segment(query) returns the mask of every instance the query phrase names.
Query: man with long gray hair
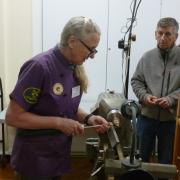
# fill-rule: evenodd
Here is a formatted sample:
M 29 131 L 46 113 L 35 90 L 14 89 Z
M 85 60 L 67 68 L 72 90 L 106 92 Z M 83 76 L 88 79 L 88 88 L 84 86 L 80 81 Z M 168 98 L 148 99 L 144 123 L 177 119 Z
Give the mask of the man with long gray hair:
M 89 125 L 99 125 L 96 129 L 97 133 L 105 132 L 109 127 L 108 123 L 103 117 L 88 114 L 79 107 L 79 105 L 83 92 L 87 92 L 87 88 L 88 84 L 86 75 L 82 64 L 89 58 L 93 58 L 97 52 L 96 48 L 100 40 L 100 30 L 96 23 L 89 18 L 85 17 L 72 17 L 65 26 L 62 32 L 60 43 L 53 48 L 34 57 L 29 60 L 21 67 L 17 83 L 10 95 L 10 101 L 6 115 L 6 123 L 11 126 L 16 127 L 17 131 L 13 147 L 11 158 L 11 163 L 12 167 L 15 171 L 15 179 L 22 180 L 59 180 L 63 174 L 69 172 L 70 168 L 70 154 L 72 137 L 76 135 L 82 135 L 84 132 L 84 124 Z

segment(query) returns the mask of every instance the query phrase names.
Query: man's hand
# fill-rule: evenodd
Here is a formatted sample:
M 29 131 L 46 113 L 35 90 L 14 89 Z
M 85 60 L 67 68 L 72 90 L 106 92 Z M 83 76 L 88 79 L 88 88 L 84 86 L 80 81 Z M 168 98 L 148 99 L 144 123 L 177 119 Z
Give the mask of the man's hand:
M 156 100 L 156 104 L 160 106 L 161 108 L 165 109 L 170 107 L 170 105 L 166 97 L 161 97 L 163 98 L 159 98 Z
M 69 119 L 62 118 L 58 120 L 56 129 L 58 129 L 65 133 L 66 135 L 70 135 L 74 136 L 76 135 L 80 135 L 84 134 L 84 128 L 82 126 L 82 124 L 81 124 L 77 121 L 70 119 Z
M 145 99 L 144 101 L 146 105 L 156 105 L 157 97 L 152 95 L 148 95 Z
M 97 134 L 98 133 L 103 133 L 107 131 L 109 129 L 110 125 L 109 124 L 103 117 L 94 115 L 90 117 L 88 121 L 88 124 L 91 125 L 102 125 L 98 127 L 96 129 Z

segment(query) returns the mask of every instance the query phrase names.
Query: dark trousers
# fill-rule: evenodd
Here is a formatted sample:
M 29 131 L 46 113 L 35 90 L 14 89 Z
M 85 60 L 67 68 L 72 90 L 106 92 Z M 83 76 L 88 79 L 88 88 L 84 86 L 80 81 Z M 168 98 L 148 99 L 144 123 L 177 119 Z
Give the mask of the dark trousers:
M 151 156 L 155 146 L 155 141 L 157 136 L 158 144 L 157 143 L 158 150 L 158 162 L 164 164 L 171 164 L 172 162 L 173 149 L 175 130 L 175 121 L 161 122 L 158 121 L 153 119 L 142 116 L 138 118 L 137 123 L 137 132 L 139 137 L 140 145 L 140 151 L 141 157 L 143 162 L 149 162 Z
M 150 159 L 155 146 L 155 141 L 157 137 L 158 143 L 157 142 L 158 153 L 158 162 L 164 164 L 172 164 L 173 149 L 175 130 L 175 121 L 171 121 L 161 122 L 158 120 L 149 118 L 144 116 L 140 116 L 137 121 L 137 133 L 139 138 L 140 148 L 140 154 L 143 162 L 149 162 Z

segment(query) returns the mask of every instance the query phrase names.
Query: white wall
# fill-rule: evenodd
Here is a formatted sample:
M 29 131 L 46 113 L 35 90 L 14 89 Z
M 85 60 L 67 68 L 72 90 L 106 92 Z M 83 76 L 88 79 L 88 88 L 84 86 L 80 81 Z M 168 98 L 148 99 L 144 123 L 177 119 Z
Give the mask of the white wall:
M 44 0 L 43 1 L 45 7 L 47 2 L 51 3 L 45 11 L 52 14 L 46 14 L 49 18 L 44 18 L 44 25 L 42 23 L 42 0 L 1 0 L 0 1 L 0 73 L 3 83 L 5 98 L 5 105 L 7 105 L 9 92 L 11 91 L 15 84 L 20 67 L 24 61 L 31 57 L 32 53 L 35 54 L 52 46 L 59 40 L 59 34 L 64 22 L 74 14 L 75 10 L 79 12 L 79 14 L 92 15 L 93 19 L 95 19 L 101 27 L 106 27 L 102 29 L 102 38 L 107 38 L 107 16 L 108 10 L 107 8 L 108 0 L 99 0 L 99 5 L 95 0 L 89 1 L 82 1 L 85 3 L 80 5 L 80 0 L 73 1 L 74 5 L 69 6 L 67 14 L 67 9 L 63 8 L 69 1 L 58 0 L 59 4 L 56 9 L 52 10 L 53 7 L 57 0 Z M 135 65 L 141 54 L 149 48 L 155 46 L 154 33 L 154 29 L 157 21 L 160 17 L 167 16 L 174 16 L 180 23 L 180 11 L 175 10 L 180 6 L 180 0 L 151 0 L 153 1 L 142 0 L 138 13 L 137 19 L 138 25 L 132 30 L 137 36 L 137 41 L 132 43 L 131 72 L 133 72 Z M 108 66 L 112 69 L 111 66 L 122 60 L 121 55 L 121 51 L 117 47 L 117 41 L 121 39 L 123 35 L 121 32 L 121 27 L 125 25 L 127 18 L 131 17 L 130 10 L 129 8 L 131 0 L 109 0 L 110 4 L 109 8 L 110 12 L 108 40 L 109 44 L 106 42 L 101 43 L 99 49 L 100 53 L 102 53 L 103 61 L 106 61 L 106 50 L 107 46 L 110 48 L 108 56 L 109 56 Z M 49 33 L 50 40 L 50 44 L 47 46 L 42 45 L 47 41 L 47 36 Z M 47 29 L 49 27 L 51 29 L 52 33 L 44 29 L 42 34 L 42 25 Z M 110 83 L 110 75 L 108 78 L 108 86 L 112 89 L 114 88 Z M 64 18 L 63 22 L 59 21 L 59 17 Z M 93 7 L 89 8 L 89 4 L 93 3 Z M 49 21 L 55 25 L 51 27 Z M 112 77 L 119 76 L 119 74 L 116 74 Z M 42 40 L 42 35 L 46 39 Z M 100 59 L 98 54 L 96 59 Z M 98 11 L 99 14 L 93 14 Z M 53 29 L 56 25 L 57 29 Z M 100 74 L 104 76 L 104 72 Z M 53 15 L 57 15 L 53 18 L 52 20 Z M 91 64 L 94 68 L 94 63 Z M 178 45 L 180 42 L 178 38 Z M 69 14 L 72 10 L 73 13 Z
M 23 62 L 24 62 L 29 58 L 31 57 L 32 53 L 32 20 L 31 15 L 32 17 L 32 11 L 31 0 L 25 0 L 27 1 L 21 0 L 4 0 L 0 1 L 3 3 L 3 8 L 1 12 L 3 12 L 2 16 L 0 17 L 3 19 L 1 28 L 4 30 L 3 35 L 3 48 L 2 48 L 4 57 L 1 62 L 5 65 L 0 69 L 4 71 L 4 81 L 5 101 L 5 105 L 7 105 L 8 99 L 8 95 L 14 86 L 16 82 L 19 69 Z
M 73 1 L 71 0 L 62 1 L 64 0 L 33 0 L 33 6 L 35 9 L 34 23 L 33 32 L 34 32 L 33 45 L 35 54 L 53 47 L 59 41 L 60 33 L 66 22 L 72 17 L 81 15 L 91 17 L 100 27 L 102 31 L 101 41 L 98 47 L 98 53 L 93 60 L 86 61 L 85 66 L 90 82 L 90 86 L 87 94 L 82 97 L 81 106 L 88 111 L 96 102 L 97 98 L 100 93 L 109 89 L 118 92 L 122 92 L 122 59 L 121 54 L 122 50 L 118 49 L 118 41 L 125 35 L 121 31 L 122 27 L 126 25 L 127 21 L 127 18 L 131 18 L 130 3 L 131 5 L 132 0 L 91 0 L 92 1 L 78 0 Z M 137 40 L 132 43 L 130 61 L 130 78 L 131 78 L 136 66 L 137 62 L 144 52 L 156 46 L 154 34 L 157 22 L 161 17 L 170 16 L 174 16 L 180 23 L 180 11 L 175 11 L 176 6 L 180 6 L 180 0 L 150 0 L 143 0 L 139 8 L 137 16 L 137 23 L 132 32 L 136 35 Z M 74 138 L 72 149 L 74 151 L 85 151 L 85 140 L 89 135 L 93 136 L 91 132 L 84 137 L 78 137 Z M 130 84 L 129 87 L 129 99 L 136 99 L 133 93 Z M 39 44 L 37 48 L 34 47 Z M 37 36 L 38 33 L 41 36 Z
M 32 56 L 32 11 L 31 0 L 0 0 L 0 75 L 3 81 L 4 97 L 4 106 L 6 107 L 9 100 L 9 94 L 12 90 L 16 82 L 20 66 L 29 58 Z M 13 140 L 14 134 L 13 129 L 8 127 L 6 130 L 7 135 L 6 140 L 7 150 L 9 143 L 11 145 Z
M 93 0 L 89 1 L 79 0 L 74 1 L 70 0 L 62 1 L 64 0 L 43 0 L 35 3 L 37 8 L 37 3 L 41 8 L 41 14 L 42 19 L 40 18 L 42 34 L 41 36 L 42 48 L 43 51 L 53 47 L 59 40 L 61 30 L 70 17 L 82 15 L 84 16 L 91 17 L 100 27 L 102 31 L 101 41 L 97 49 L 99 51 L 94 60 L 86 61 L 85 66 L 90 82 L 90 86 L 88 90 L 88 94 L 83 95 L 81 104 L 88 112 L 95 103 L 99 94 L 107 89 L 114 90 L 121 93 L 123 88 L 122 79 L 122 59 L 121 54 L 122 50 L 118 49 L 118 42 L 124 35 L 121 30 L 127 23 L 127 19 L 131 17 L 130 4 L 132 11 L 133 5 L 132 0 Z M 129 81 L 136 66 L 137 62 L 144 52 L 156 46 L 156 43 L 154 35 L 156 24 L 160 17 L 169 16 L 174 16 L 180 23 L 180 11 L 175 11 L 176 6 L 180 6 L 180 0 L 154 0 L 150 1 L 146 0 L 142 0 L 137 15 L 137 23 L 132 32 L 137 38 L 136 42 L 132 42 L 130 61 L 130 74 Z M 136 99 L 133 93 L 130 84 L 129 87 L 129 99 Z
M 0 1 L 0 28 L 1 26 L 0 31 L 0 76 L 3 82 L 3 88 L 4 86 L 5 67 L 4 60 L 5 58 L 5 54 L 4 50 L 5 46 L 4 33 L 5 33 L 4 26 L 4 2 L 2 1 Z
M 0 75 L 3 81 L 3 85 L 5 98 L 5 107 L 9 101 L 8 96 L 16 82 L 20 66 L 34 54 L 38 53 L 49 47 L 43 45 L 45 36 L 49 35 L 51 42 L 50 47 L 58 41 L 60 29 L 64 25 L 63 22 L 71 17 L 77 10 L 79 15 L 87 15 L 92 16 L 94 20 L 98 22 L 99 25 L 103 27 L 102 32 L 102 38 L 104 40 L 99 47 L 99 53 L 93 61 L 95 62 L 88 62 L 90 78 L 92 86 L 90 91 L 93 92 L 95 86 L 105 82 L 105 70 L 103 64 L 103 70 L 100 66 L 102 73 L 98 73 L 98 76 L 91 73 L 91 68 L 95 67 L 98 63 L 96 63 L 99 59 L 99 63 L 108 59 L 108 72 L 109 74 L 107 78 L 108 83 L 108 88 L 113 89 L 121 90 L 120 85 L 123 83 L 119 80 L 115 80 L 121 75 L 121 51 L 117 47 L 117 42 L 121 39 L 123 35 L 120 31 L 121 27 L 125 25 L 127 18 L 131 17 L 130 10 L 129 8 L 131 0 L 109 0 L 110 19 L 109 20 L 109 33 L 107 33 L 107 14 L 108 10 L 107 8 L 108 0 L 94 0 L 88 1 L 82 0 L 80 5 L 80 0 L 68 1 L 58 0 L 60 4 L 55 10 L 51 9 L 57 0 L 0 0 Z M 137 61 L 144 51 L 155 45 L 154 34 L 155 25 L 159 18 L 165 16 L 174 16 L 180 23 L 180 11 L 175 10 L 180 6 L 180 0 L 150 0 L 152 1 L 142 0 L 142 4 L 140 6 L 137 19 L 138 23 L 136 27 L 133 31 L 137 36 L 137 41 L 132 43 L 131 69 L 131 73 L 133 72 Z M 44 24 L 42 24 L 42 3 L 50 2 L 50 6 L 47 7 L 46 12 L 52 14 L 46 14 L 46 18 L 44 18 Z M 50 21 L 54 22 L 57 28 L 50 33 L 47 29 L 42 32 L 42 26 L 50 29 Z M 104 90 L 104 84 L 98 88 L 97 94 L 102 90 Z M 114 86 L 112 82 L 116 82 L 117 86 Z M 96 79 L 100 76 L 103 80 Z M 111 50 L 107 51 L 108 46 Z M 11 134 L 9 139 L 12 141 Z M 93 3 L 90 9 L 89 5 Z M 62 8 L 68 5 L 68 8 Z M 111 70 L 115 68 L 116 72 Z M 73 7 L 71 3 L 75 3 Z

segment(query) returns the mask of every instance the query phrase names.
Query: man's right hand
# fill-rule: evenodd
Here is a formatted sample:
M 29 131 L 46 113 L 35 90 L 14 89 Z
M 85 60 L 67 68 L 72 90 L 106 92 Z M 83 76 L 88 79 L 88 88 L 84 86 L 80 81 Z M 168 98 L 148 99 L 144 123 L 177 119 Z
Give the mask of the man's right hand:
M 145 99 L 144 101 L 146 105 L 152 105 L 150 106 L 155 105 L 156 105 L 157 97 L 152 95 L 148 95 Z
M 84 128 L 82 126 L 82 124 L 81 124 L 77 121 L 70 119 L 61 118 L 60 120 L 59 118 L 56 129 L 58 129 L 65 133 L 67 135 L 73 135 L 71 136 L 79 135 L 83 135 L 84 133 Z

